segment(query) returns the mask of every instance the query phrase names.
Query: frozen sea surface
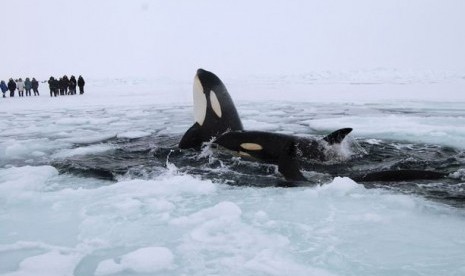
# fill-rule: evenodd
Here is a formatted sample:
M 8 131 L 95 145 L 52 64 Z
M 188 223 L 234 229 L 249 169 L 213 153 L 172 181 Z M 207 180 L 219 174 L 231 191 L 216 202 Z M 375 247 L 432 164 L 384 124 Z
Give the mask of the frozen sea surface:
M 426 196 L 412 189 L 362 185 L 343 175 L 320 177 L 321 183 L 295 188 L 257 187 L 256 183 L 269 178 L 274 184 L 283 181 L 273 167 L 233 160 L 234 165 L 222 164 L 207 151 L 200 157 L 189 156 L 185 164 L 176 153 L 169 150 L 192 123 L 191 83 L 187 82 L 133 80 L 90 81 L 85 95 L 48 98 L 43 87 L 41 97 L 0 99 L 0 274 L 9 275 L 362 275 L 461 275 L 465 273 L 465 209 L 459 205 Z M 426 168 L 448 171 L 453 195 L 463 196 L 465 187 L 464 151 L 465 147 L 465 79 L 403 78 L 400 84 L 367 74 L 363 75 L 371 84 L 355 84 L 354 77 L 342 82 L 327 81 L 331 77 L 309 76 L 228 81 L 222 76 L 235 102 L 246 128 L 320 137 L 338 128 L 354 127 L 350 140 L 357 145 L 389 145 L 404 163 L 422 163 Z M 407 182 L 411 186 L 444 187 L 448 180 L 425 183 Z M 319 177 L 319 171 L 306 168 L 306 176 Z M 102 173 L 101 167 L 110 168 L 109 174 Z M 232 180 L 240 181 L 241 185 L 230 185 Z

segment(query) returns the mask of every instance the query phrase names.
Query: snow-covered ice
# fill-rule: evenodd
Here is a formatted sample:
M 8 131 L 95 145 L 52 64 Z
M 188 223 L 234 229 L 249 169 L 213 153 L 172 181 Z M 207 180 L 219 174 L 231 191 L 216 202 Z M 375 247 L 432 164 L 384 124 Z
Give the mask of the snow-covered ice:
M 122 256 L 118 263 L 113 260 L 105 260 L 100 263 L 95 273 L 97 275 L 106 275 L 113 274 L 127 270 L 139 273 L 155 273 L 164 270 L 168 270 L 172 268 L 174 256 L 169 249 L 161 247 L 149 247 L 145 248 L 141 248 Z

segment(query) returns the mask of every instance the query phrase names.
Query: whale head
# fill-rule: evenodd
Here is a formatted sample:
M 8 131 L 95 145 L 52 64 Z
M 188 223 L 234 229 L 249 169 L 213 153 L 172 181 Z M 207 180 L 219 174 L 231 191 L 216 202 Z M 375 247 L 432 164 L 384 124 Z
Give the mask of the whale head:
M 179 144 L 179 148 L 183 149 L 190 148 L 200 149 L 202 143 L 209 141 L 213 138 L 229 130 L 243 130 L 242 124 L 234 104 L 223 82 L 213 73 L 202 69 L 198 69 L 193 82 L 194 124 L 183 136 Z

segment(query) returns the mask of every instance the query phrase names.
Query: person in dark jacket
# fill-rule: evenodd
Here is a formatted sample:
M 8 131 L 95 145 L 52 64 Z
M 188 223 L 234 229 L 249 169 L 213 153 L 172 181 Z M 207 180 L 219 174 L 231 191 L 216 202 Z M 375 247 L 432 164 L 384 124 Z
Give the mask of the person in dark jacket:
M 24 86 L 26 91 L 26 96 L 31 96 L 32 83 L 31 82 L 29 78 L 26 78 L 24 82 Z
M 78 78 L 78 82 L 77 82 L 80 92 L 80 94 L 83 94 L 84 92 L 84 88 L 85 82 L 82 76 L 80 75 Z
M 6 92 L 7 90 L 8 92 L 8 87 L 5 82 L 5 81 L 2 80 L 0 83 L 0 89 L 3 94 L 3 98 L 7 97 L 6 96 L 5 94 Z
M 61 78 L 57 79 L 58 85 L 59 95 L 62 96 L 64 95 L 64 84 L 62 76 Z
M 69 83 L 69 94 L 74 95 L 76 94 L 76 89 L 77 83 L 76 79 L 74 75 L 73 74 L 70 78 Z
M 63 94 L 66 95 L 68 94 L 69 79 L 68 79 L 67 75 L 64 75 L 62 79 L 62 84 Z
M 34 95 L 37 96 L 39 96 L 40 95 L 38 90 L 39 84 L 39 83 L 34 77 L 31 82 L 32 88 L 33 92 L 34 90 Z
M 15 92 L 16 88 L 16 83 L 11 77 L 8 83 L 8 88 L 10 92 L 10 97 L 14 97 Z
M 50 97 L 53 97 L 54 94 L 56 96 L 57 93 L 56 92 L 55 80 L 53 76 L 51 76 L 48 81 L 50 92 Z
M 56 97 L 58 96 L 60 91 L 59 92 L 60 88 L 60 81 L 57 79 L 55 79 L 51 82 L 53 83 L 54 91 L 54 96 Z

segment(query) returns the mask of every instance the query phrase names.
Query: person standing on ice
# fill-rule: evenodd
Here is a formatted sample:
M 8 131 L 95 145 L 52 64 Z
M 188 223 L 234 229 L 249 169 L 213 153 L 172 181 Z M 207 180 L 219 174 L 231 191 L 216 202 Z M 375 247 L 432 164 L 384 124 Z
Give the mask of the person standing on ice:
M 16 83 L 11 77 L 8 83 L 8 88 L 10 92 L 10 97 L 14 97 L 15 92 L 16 88 Z
M 73 74 L 70 78 L 69 83 L 69 94 L 74 95 L 76 94 L 76 89 L 77 83 L 76 79 L 74 75 Z
M 39 90 L 38 92 L 39 83 L 34 77 L 31 82 L 32 88 L 33 92 L 34 90 L 34 95 L 37 96 L 39 96 Z
M 57 79 L 53 79 L 52 84 L 52 85 L 54 89 L 54 95 L 56 98 L 59 94 L 60 90 L 60 82 L 58 78 Z
M 26 92 L 26 96 L 31 96 L 31 94 L 32 84 L 29 78 L 26 78 L 26 79 L 24 83 L 25 88 Z
M 5 94 L 6 92 L 7 90 L 8 92 L 8 87 L 5 82 L 5 81 L 2 80 L 0 83 L 0 89 L 3 94 L 3 98 L 7 97 L 6 96 Z
M 53 76 L 52 75 L 49 79 L 48 83 L 49 85 L 50 93 L 50 97 L 54 97 L 53 96 L 54 93 L 56 97 L 55 86 L 55 80 Z
M 64 84 L 62 76 L 61 78 L 57 79 L 56 79 L 58 84 L 57 87 L 58 87 L 59 95 L 62 96 L 64 95 Z
M 24 97 L 24 90 L 25 86 L 23 81 L 20 77 L 16 84 L 18 91 L 19 97 Z
M 80 94 L 83 94 L 84 92 L 84 88 L 85 82 L 82 76 L 80 75 L 78 78 L 78 84 L 77 82 L 80 92 Z
M 64 75 L 61 81 L 62 82 L 61 84 L 63 91 L 63 95 L 68 95 L 69 80 L 67 76 L 68 75 Z

